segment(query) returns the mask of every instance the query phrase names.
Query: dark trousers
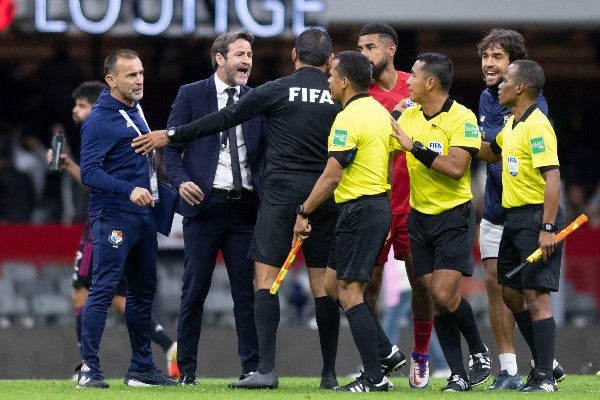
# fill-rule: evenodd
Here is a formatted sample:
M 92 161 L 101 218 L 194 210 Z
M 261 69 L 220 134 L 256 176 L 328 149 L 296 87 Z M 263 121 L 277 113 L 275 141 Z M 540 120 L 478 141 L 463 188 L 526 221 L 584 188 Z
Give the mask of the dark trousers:
M 258 201 L 255 195 L 245 192 L 240 200 L 232 200 L 214 192 L 208 196 L 200 214 L 192 218 L 185 218 L 183 224 L 185 255 L 183 282 L 177 333 L 178 348 L 177 360 L 180 371 L 196 371 L 198 346 L 200 336 L 204 303 L 209 291 L 218 251 L 222 251 L 231 286 L 231 292 L 234 304 L 234 315 L 238 340 L 238 354 L 240 358 L 243 373 L 256 371 L 259 359 L 257 334 L 254 319 L 254 295 L 253 282 L 254 270 L 253 263 L 247 256 L 257 212 Z
M 91 217 L 93 244 L 93 272 L 91 289 L 82 314 L 81 352 L 85 362 L 95 374 L 100 372 L 100 366 L 98 356 L 100 341 L 105 327 L 107 312 L 123 275 L 127 282 L 126 305 L 125 317 L 132 351 L 131 363 L 128 370 L 138 372 L 144 372 L 154 368 L 151 345 L 151 310 L 156 288 L 156 267 L 157 245 L 156 227 L 152 214 L 133 214 L 116 210 L 105 210 L 101 213 Z

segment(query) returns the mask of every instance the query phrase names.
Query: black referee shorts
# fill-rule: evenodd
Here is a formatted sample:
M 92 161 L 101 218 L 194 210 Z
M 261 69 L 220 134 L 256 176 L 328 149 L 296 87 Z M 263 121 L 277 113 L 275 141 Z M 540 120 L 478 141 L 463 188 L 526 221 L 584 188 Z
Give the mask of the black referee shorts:
M 335 232 L 335 238 L 329 262 L 329 267 L 336 270 L 337 279 L 344 279 L 368 282 L 382 246 L 389 231 L 392 217 L 390 204 L 386 193 L 374 196 L 365 196 L 347 202 L 340 205 L 339 214 Z
M 293 230 L 297 216 L 296 212 L 297 204 L 272 204 L 265 195 L 261 201 L 253 236 L 249 250 L 248 257 L 255 261 L 280 268 L 285 261 L 292 246 Z M 326 268 L 337 218 L 337 206 L 333 204 L 322 204 L 309 218 L 312 229 L 310 236 L 303 243 L 302 248 L 307 268 Z
M 555 251 L 546 263 L 542 260 L 526 265 L 522 271 L 511 279 L 506 279 L 505 274 L 524 260 L 540 246 L 538 242 L 543 215 L 543 205 L 534 205 L 508 209 L 506 213 L 506 219 L 499 249 L 498 262 L 498 284 L 518 290 L 525 288 L 543 288 L 558 292 L 559 286 L 560 271 L 562 252 L 562 243 L 558 244 Z M 564 228 L 564 217 L 560 207 L 555 224 L 560 230 Z
M 414 272 L 417 276 L 427 274 L 439 269 L 447 269 L 460 271 L 465 276 L 471 276 L 474 268 L 473 257 L 473 247 L 476 235 L 475 216 L 471 201 L 469 201 L 437 215 L 424 214 L 412 208 L 408 219 L 408 227 L 414 266 Z

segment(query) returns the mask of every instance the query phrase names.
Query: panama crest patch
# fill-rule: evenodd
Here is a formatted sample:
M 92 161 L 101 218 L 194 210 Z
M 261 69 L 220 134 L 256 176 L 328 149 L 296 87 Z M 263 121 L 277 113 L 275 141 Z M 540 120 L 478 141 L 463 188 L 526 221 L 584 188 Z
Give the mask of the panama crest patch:
M 108 238 L 108 239 L 113 245 L 113 247 L 118 247 L 119 244 L 122 243 L 123 239 L 123 235 L 122 231 L 118 230 L 113 230 L 110 234 Z

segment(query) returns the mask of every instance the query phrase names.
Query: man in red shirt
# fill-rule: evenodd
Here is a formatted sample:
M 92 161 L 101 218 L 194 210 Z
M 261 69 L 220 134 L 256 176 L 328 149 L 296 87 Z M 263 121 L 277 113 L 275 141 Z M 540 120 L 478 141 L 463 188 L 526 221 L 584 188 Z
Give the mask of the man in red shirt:
M 429 374 L 428 358 L 429 354 L 429 344 L 433 326 L 433 308 L 425 287 L 421 281 L 414 275 L 412 258 L 408 234 L 407 221 L 410 209 L 409 200 L 409 179 L 405 152 L 400 152 L 393 161 L 393 177 L 391 193 L 392 223 L 389 235 L 381 251 L 364 295 L 366 300 L 374 314 L 377 315 L 377 300 L 381 288 L 383 267 L 393 245 L 394 257 L 405 262 L 407 273 L 413 293 L 411 306 L 412 310 L 414 335 L 415 341 L 411 359 L 409 383 L 412 388 L 424 388 L 428 386 Z M 406 107 L 406 100 L 410 95 L 406 82 L 411 74 L 395 70 L 393 62 L 398 43 L 398 35 L 392 27 L 384 23 L 378 22 L 365 25 L 361 30 L 358 41 L 358 50 L 368 58 L 372 65 L 372 81 L 368 93 L 391 112 L 396 108 L 393 114 L 396 119 Z

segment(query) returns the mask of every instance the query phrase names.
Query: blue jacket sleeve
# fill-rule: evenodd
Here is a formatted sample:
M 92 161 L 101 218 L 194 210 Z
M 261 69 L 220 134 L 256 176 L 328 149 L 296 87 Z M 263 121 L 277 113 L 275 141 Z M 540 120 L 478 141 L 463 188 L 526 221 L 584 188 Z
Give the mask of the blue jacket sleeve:
M 105 172 L 104 167 L 105 158 L 113 144 L 113 139 L 109 130 L 101 124 L 93 122 L 89 117 L 83 124 L 81 130 L 81 136 L 82 140 L 81 149 L 81 181 L 85 185 L 102 192 L 116 194 L 129 199 L 132 192 L 135 186 L 126 181 L 117 179 Z

